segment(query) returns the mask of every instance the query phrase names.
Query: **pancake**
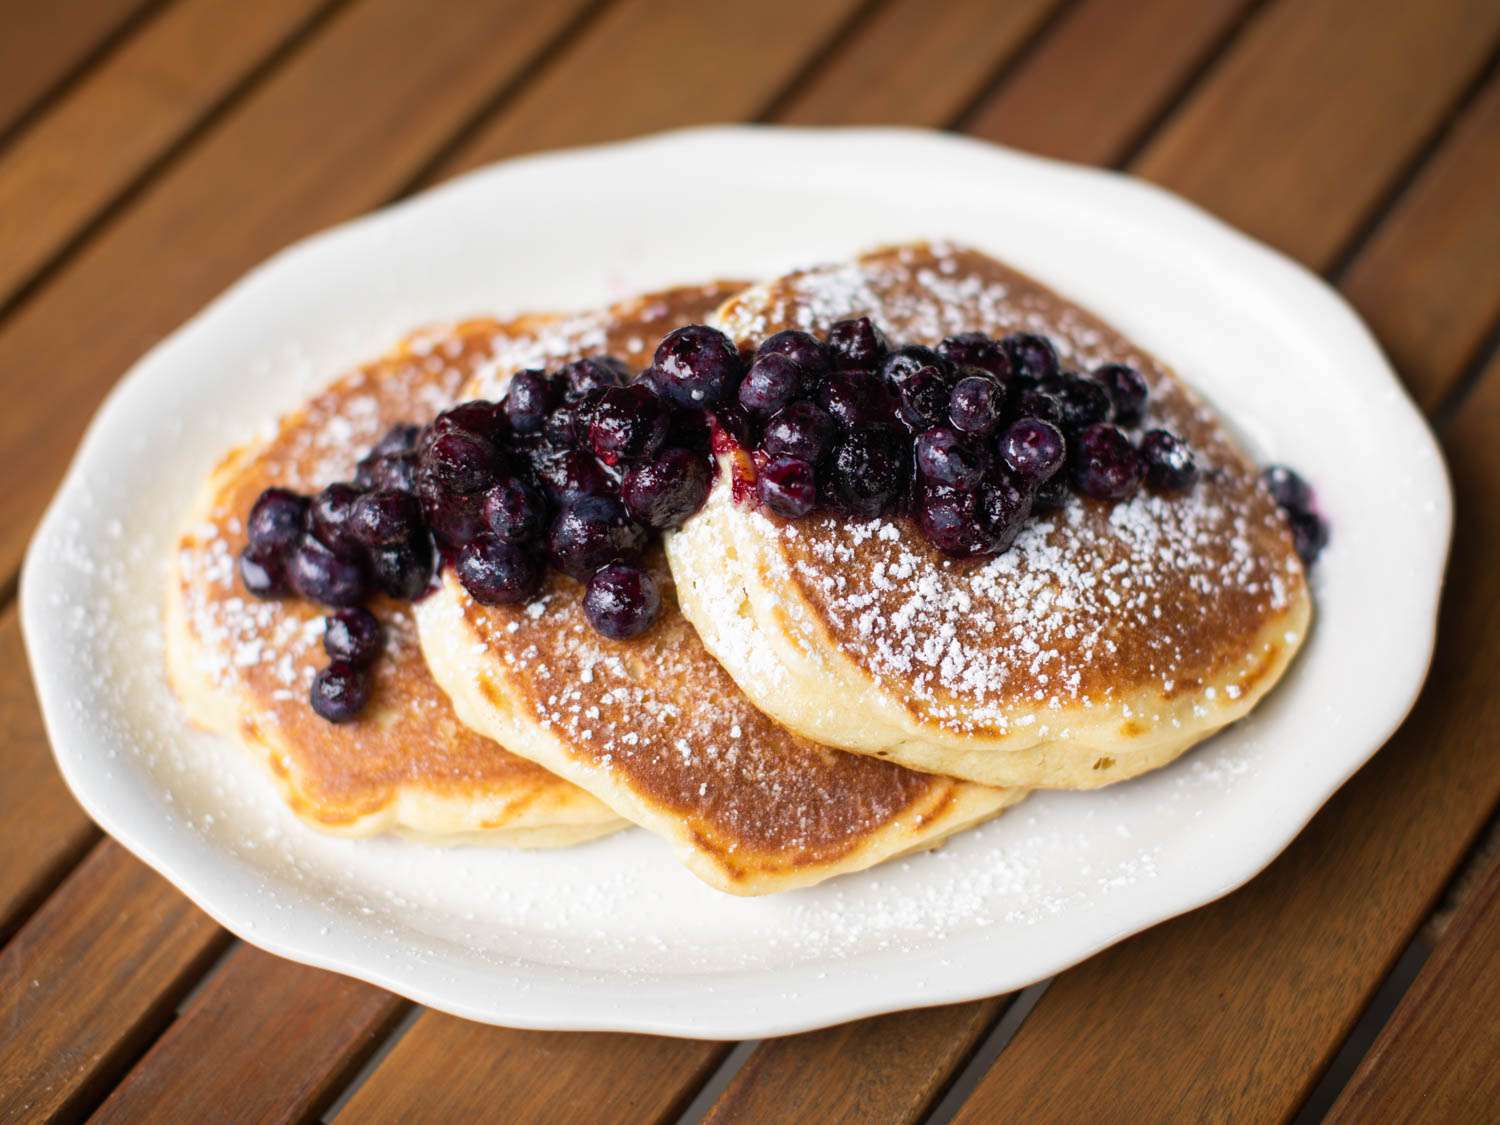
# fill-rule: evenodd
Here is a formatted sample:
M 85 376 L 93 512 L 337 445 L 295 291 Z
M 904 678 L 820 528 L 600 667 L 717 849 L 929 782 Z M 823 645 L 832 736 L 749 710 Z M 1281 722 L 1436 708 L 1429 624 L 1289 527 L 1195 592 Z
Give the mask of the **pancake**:
M 662 588 L 662 612 L 649 631 L 627 642 L 607 639 L 589 627 L 582 610 L 583 585 L 551 572 L 539 597 L 526 606 L 482 606 L 472 600 L 449 571 L 440 590 L 415 608 L 427 664 L 466 724 L 594 794 L 616 812 L 666 839 L 684 864 L 707 883 L 730 893 L 752 895 L 804 886 L 933 845 L 951 833 L 994 815 L 1023 796 L 1022 792 L 971 785 L 832 750 L 787 731 L 756 709 L 702 645 L 676 607 L 671 578 L 659 548 L 649 563 Z M 703 318 L 699 311 L 680 306 L 668 320 L 638 303 L 626 303 L 605 314 L 535 325 L 497 348 L 496 363 L 467 386 L 463 397 L 498 398 L 510 373 L 526 367 L 549 367 L 590 354 L 611 353 L 639 369 L 668 329 Z
M 262 489 L 276 484 L 308 492 L 351 477 L 358 458 L 396 422 L 425 422 L 453 401 L 455 391 L 489 359 L 500 323 L 478 320 L 416 334 L 387 356 L 336 381 L 280 423 L 270 439 L 232 453 L 215 468 L 177 548 L 167 604 L 167 658 L 170 683 L 195 723 L 240 741 L 265 764 L 295 814 L 319 830 L 363 836 L 391 829 L 408 835 L 529 847 L 573 844 L 625 827 L 627 823 L 590 795 L 471 731 L 459 721 L 423 662 L 409 605 L 382 597 L 370 605 L 386 627 L 387 651 L 376 664 L 373 700 L 357 721 L 335 726 L 316 716 L 308 702 L 310 681 L 327 660 L 321 644 L 324 609 L 298 598 L 258 601 L 243 590 L 235 561 L 245 542 L 245 517 Z
M 805 738 L 909 766 L 991 785 L 1093 789 L 1159 767 L 1253 707 L 1280 678 L 1307 633 L 1311 609 L 1305 576 L 1284 520 L 1252 465 L 1206 406 L 1163 365 L 1102 321 L 1032 280 L 977 252 L 934 244 L 879 250 L 847 264 L 794 273 L 732 297 L 710 321 L 745 347 L 787 327 L 820 332 L 839 319 L 868 314 L 897 342 L 935 344 L 946 335 L 970 330 L 1043 332 L 1054 340 L 1065 366 L 1086 370 L 1108 361 L 1128 362 L 1144 374 L 1152 391 L 1147 424 L 1169 428 L 1192 444 L 1203 478 L 1183 497 L 1140 495 L 1114 506 L 1072 495 L 1062 510 L 1033 518 L 1010 549 L 995 558 L 959 561 L 938 554 L 904 516 L 857 521 L 825 514 L 790 523 L 735 499 L 735 483 L 755 475 L 744 452 L 726 452 L 706 507 L 665 540 L 681 608 L 707 647 L 759 708 Z

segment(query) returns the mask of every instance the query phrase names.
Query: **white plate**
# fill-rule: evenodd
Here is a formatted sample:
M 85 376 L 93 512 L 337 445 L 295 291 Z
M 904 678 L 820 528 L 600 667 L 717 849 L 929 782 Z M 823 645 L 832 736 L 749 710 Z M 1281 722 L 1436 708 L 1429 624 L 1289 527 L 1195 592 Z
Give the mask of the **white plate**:
M 275 953 L 363 978 L 459 1016 L 520 1027 L 624 1030 L 731 1039 L 793 1032 L 881 1012 L 992 995 L 1037 981 L 1136 931 L 1220 896 L 1261 870 L 1396 727 L 1415 697 L 1429 660 L 1451 520 L 1450 490 L 1436 445 L 1367 332 L 1341 299 L 1311 274 L 1162 191 L 1132 180 L 921 131 L 695 130 L 498 165 L 302 243 L 256 270 L 140 361 L 101 409 L 27 556 L 22 593 L 24 630 L 53 746 L 66 781 L 100 824 L 238 935 Z M 1316 573 L 1316 630 L 1287 679 L 1251 717 L 1167 770 L 1102 792 L 1043 795 L 937 851 L 804 891 L 749 901 L 714 893 L 678 867 L 662 843 L 638 830 L 569 851 L 533 853 L 324 838 L 295 821 L 249 761 L 218 740 L 188 731 L 162 682 L 159 610 L 167 548 L 196 484 L 221 452 L 352 362 L 382 351 L 403 330 L 435 317 L 593 305 L 636 290 L 717 276 L 763 276 L 886 242 L 930 235 L 970 242 L 1027 270 L 1111 320 L 1215 401 L 1263 459 L 1291 462 L 1316 482 L 1334 533 Z

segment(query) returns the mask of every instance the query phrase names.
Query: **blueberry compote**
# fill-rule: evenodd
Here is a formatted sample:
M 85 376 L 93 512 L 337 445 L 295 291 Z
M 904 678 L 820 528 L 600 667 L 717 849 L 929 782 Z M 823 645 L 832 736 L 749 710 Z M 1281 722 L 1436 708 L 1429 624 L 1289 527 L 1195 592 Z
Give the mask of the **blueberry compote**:
M 635 377 L 617 359 L 597 357 L 515 375 L 502 402 L 470 401 L 447 410 L 426 426 L 396 425 L 361 460 L 353 481 L 334 483 L 313 497 L 268 488 L 250 512 L 239 574 L 250 593 L 265 598 L 295 593 L 336 610 L 326 622 L 325 645 L 331 660 L 312 682 L 311 705 L 329 722 L 349 722 L 367 705 L 385 632 L 364 604 L 377 594 L 411 602 L 427 593 L 440 559 L 479 604 L 522 604 L 539 596 L 549 567 L 584 584 L 583 613 L 595 632 L 618 641 L 647 632 L 659 614 L 663 597 L 644 557 L 655 536 L 684 522 L 704 504 L 712 485 L 715 454 L 737 445 L 751 452 L 754 472 L 734 481 L 734 496 L 791 521 L 822 512 L 846 518 L 904 517 L 939 551 L 957 558 L 994 556 L 1011 546 L 1028 518 L 1066 504 L 1071 493 L 1106 504 L 1126 500 L 1144 488 L 1164 497 L 1185 494 L 1201 479 L 1194 452 L 1183 438 L 1150 423 L 1148 383 L 1134 368 L 1113 362 L 1087 375 L 1066 369 L 1050 339 L 1030 332 L 997 339 L 975 331 L 950 336 L 935 347 L 892 344 L 879 325 L 863 317 L 834 324 L 822 339 L 798 330 L 782 330 L 745 354 L 714 328 L 693 324 L 666 335 L 646 370 Z M 1310 563 L 1328 540 L 1309 488 L 1292 470 L 1267 469 L 1266 484 L 1287 515 L 1298 552 Z

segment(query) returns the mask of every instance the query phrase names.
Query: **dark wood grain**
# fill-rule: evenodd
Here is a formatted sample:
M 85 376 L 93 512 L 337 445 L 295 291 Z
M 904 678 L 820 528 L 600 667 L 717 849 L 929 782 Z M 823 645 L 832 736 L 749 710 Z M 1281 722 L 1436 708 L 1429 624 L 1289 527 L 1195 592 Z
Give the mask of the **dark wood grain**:
M 296 35 L 329 0 L 259 0 L 254 4 L 223 0 L 183 0 L 161 13 L 87 74 L 0 155 L 0 305 L 2 309 L 22 285 L 52 259 L 110 204 L 188 134 L 258 66 Z
M 160 5 L 158 0 L 5 0 L 0 3 L 0 79 L 0 137 L 14 127 L 19 117 L 81 66 L 136 16 Z
M 339 1117 L 355 1122 L 472 1121 L 496 1117 L 529 1123 L 576 1122 L 582 1117 L 601 1122 L 661 1122 L 676 1116 L 730 1049 L 728 1044 L 633 1035 L 531 1032 L 481 1026 L 428 1010 L 421 1015 L 344 1107 Z
M 0 1120 L 42 1120 L 75 1115 L 99 1099 L 137 1053 L 170 1019 L 173 1007 L 228 939 L 225 933 L 170 886 L 112 841 L 105 839 L 0 952 Z
M 408 1007 L 405 1001 L 373 986 L 282 960 L 247 945 L 237 944 L 160 1039 L 119 1084 L 91 1120 L 108 1123 L 219 1120 L 229 1110 L 238 1121 L 292 1121 L 313 1119 L 321 1113 Z
M 715 1125 L 772 1121 L 861 1122 L 914 1122 L 922 1120 L 1004 1010 L 1007 999 L 995 998 L 975 1003 L 898 1013 L 762 1043 L 738 1071 L 705 1119 Z
M 1046 156 L 1109 166 L 1121 161 L 1220 46 L 1235 30 L 1254 0 L 1090 0 L 1070 8 L 1044 38 L 1017 65 L 1012 76 L 977 107 L 963 127 L 972 134 Z
M 879 6 L 853 30 L 847 41 L 779 105 L 775 117 L 778 123 L 804 125 L 869 125 L 914 124 L 937 127 L 948 123 L 977 97 L 991 77 L 1021 50 L 1059 5 L 1057 0 L 963 0 L 935 5 L 925 0 L 895 0 Z
M 413 178 L 446 140 L 568 25 L 585 0 L 539 5 L 523 0 L 429 0 L 362 0 L 335 15 L 267 81 L 223 118 L 215 129 L 147 188 L 131 206 L 76 254 L 65 272 L 35 294 L 0 325 L 0 390 L 8 404 L 0 416 L 0 451 L 28 469 L 0 494 L 0 580 L 14 572 L 25 542 L 96 402 L 132 361 L 251 265 L 288 242 L 386 201 Z
M 77 804 L 61 778 L 50 753 L 22 643 L 17 612 L 13 605 L 0 618 L 0 905 L 0 948 L 18 925 L 100 836 L 97 829 Z
M 511 103 L 481 126 L 431 177 L 441 179 L 486 163 L 525 152 L 621 139 L 657 130 L 752 117 L 782 90 L 859 9 L 858 0 L 778 0 L 712 5 L 693 0 L 624 0 L 608 9 L 571 44 L 567 57 L 529 82 Z
M 1324 1121 L 1340 1123 L 1380 1120 L 1387 1122 L 1426 1122 L 1483 1121 L 1500 1107 L 1500 938 L 1500 863 L 1491 862 L 1487 877 L 1460 909 L 1450 932 L 1427 963 Z M 1492 436 L 1500 422 L 1500 368 L 1500 364 L 1466 414 L 1463 425 L 1486 428 Z

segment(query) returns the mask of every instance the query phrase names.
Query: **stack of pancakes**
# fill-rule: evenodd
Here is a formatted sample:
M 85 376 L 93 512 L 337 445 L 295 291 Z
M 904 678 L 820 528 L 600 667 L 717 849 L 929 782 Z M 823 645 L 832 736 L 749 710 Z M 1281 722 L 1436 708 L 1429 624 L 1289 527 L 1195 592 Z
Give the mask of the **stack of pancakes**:
M 1251 464 L 1207 408 L 1162 365 L 1085 311 L 987 256 L 923 243 L 757 284 L 719 283 L 655 293 L 591 312 L 468 322 L 415 335 L 389 356 L 342 378 L 282 422 L 269 442 L 232 454 L 216 469 L 179 547 L 168 607 L 169 677 L 193 719 L 255 748 L 296 812 L 318 828 L 360 835 L 385 830 L 524 846 L 574 844 L 632 823 L 665 837 L 688 868 L 718 889 L 749 895 L 803 886 L 927 846 L 998 813 L 1036 787 L 1093 788 L 1156 768 L 1251 708 L 1282 675 L 1307 630 L 1311 600 L 1284 521 Z M 686 323 L 712 323 L 745 348 L 786 327 L 821 333 L 841 318 L 869 315 L 896 341 L 930 344 L 959 331 L 1046 333 L 1070 368 L 1129 362 L 1149 381 L 1154 418 L 1192 443 L 1207 479 L 1184 497 L 1140 496 L 1113 506 L 1080 500 L 1030 522 L 1013 548 L 993 559 L 959 562 L 936 553 L 904 519 L 777 518 L 735 499 L 731 482 L 753 469 L 741 451 L 724 452 L 710 500 L 648 560 L 663 590 L 663 614 L 642 637 L 613 642 L 587 626 L 580 583 L 550 572 L 540 595 L 527 606 L 480 606 L 446 570 L 436 591 L 416 604 L 373 606 L 389 628 L 373 704 L 355 723 L 327 725 L 308 708 L 306 691 L 319 664 L 320 609 L 297 600 L 255 601 L 239 587 L 234 565 L 254 497 L 271 484 L 311 491 L 351 475 L 356 460 L 395 422 L 424 422 L 458 400 L 501 397 L 513 372 L 608 353 L 641 371 L 662 335 Z

